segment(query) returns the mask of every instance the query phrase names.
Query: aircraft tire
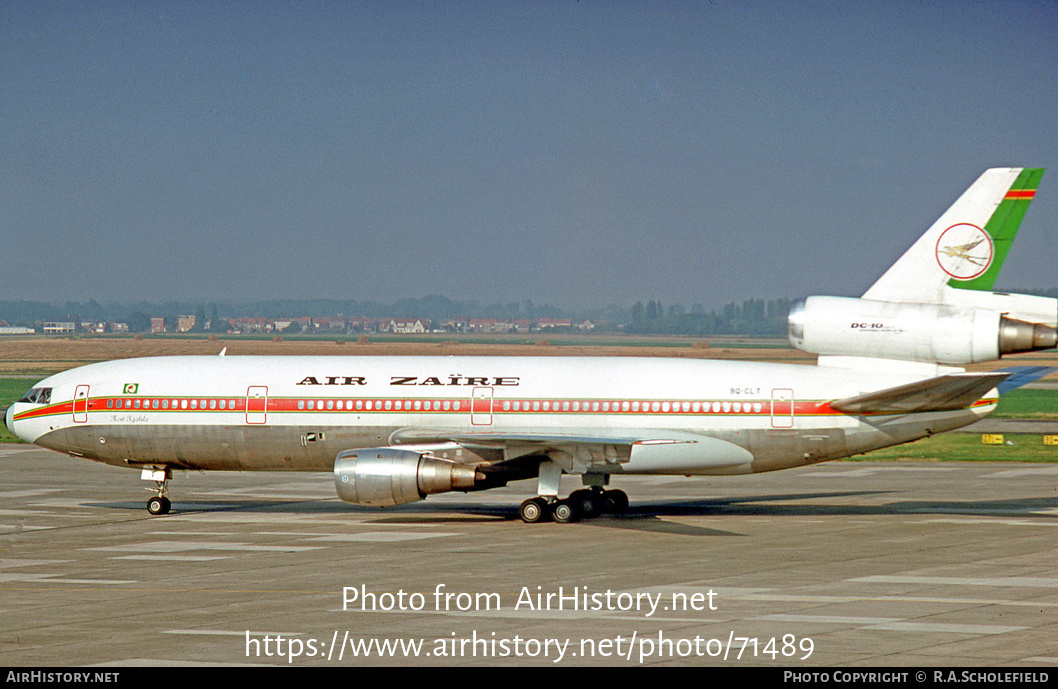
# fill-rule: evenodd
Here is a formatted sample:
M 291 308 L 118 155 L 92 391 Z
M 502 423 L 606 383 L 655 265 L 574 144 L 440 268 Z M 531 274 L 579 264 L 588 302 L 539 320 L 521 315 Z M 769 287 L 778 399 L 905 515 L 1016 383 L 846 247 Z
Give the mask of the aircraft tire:
M 622 514 L 627 510 L 629 503 L 628 496 L 624 491 L 618 490 L 610 490 L 603 493 L 603 508 L 605 512 L 615 514 Z
M 579 509 L 581 518 L 590 518 L 595 517 L 602 513 L 603 509 L 603 497 L 595 491 L 587 489 L 581 489 L 571 493 L 568 499 L 571 503 L 575 503 Z
M 519 515 L 523 522 L 528 523 L 536 523 L 545 520 L 549 513 L 547 504 L 542 498 L 532 498 L 524 501 L 519 508 Z
M 552 519 L 558 523 L 569 523 L 577 521 L 581 515 L 576 502 L 568 500 L 560 500 L 551 506 Z
M 160 496 L 156 496 L 148 500 L 147 505 L 148 512 L 153 515 L 164 515 L 169 513 L 172 504 L 168 498 Z

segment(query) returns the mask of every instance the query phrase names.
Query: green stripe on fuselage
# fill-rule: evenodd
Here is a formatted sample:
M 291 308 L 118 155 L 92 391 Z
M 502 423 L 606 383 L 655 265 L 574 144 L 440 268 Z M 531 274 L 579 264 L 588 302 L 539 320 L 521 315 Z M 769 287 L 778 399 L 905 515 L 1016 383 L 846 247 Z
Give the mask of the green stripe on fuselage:
M 982 274 L 974 279 L 963 281 L 952 279 L 948 281 L 948 285 L 953 288 L 991 291 L 1018 231 L 1032 198 L 1003 198 L 984 228 L 992 238 L 994 246 L 994 256 L 989 268 Z M 1044 172 L 1044 168 L 1026 168 L 1020 173 L 1008 192 L 1019 191 L 1033 191 L 1037 189 Z

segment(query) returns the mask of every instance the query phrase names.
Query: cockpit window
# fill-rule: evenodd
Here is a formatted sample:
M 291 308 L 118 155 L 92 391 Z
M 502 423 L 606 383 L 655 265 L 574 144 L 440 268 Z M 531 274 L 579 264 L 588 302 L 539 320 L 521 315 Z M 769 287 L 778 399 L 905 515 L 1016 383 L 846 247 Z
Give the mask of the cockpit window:
M 52 388 L 33 388 L 17 401 L 20 402 L 35 404 L 49 404 L 51 399 Z

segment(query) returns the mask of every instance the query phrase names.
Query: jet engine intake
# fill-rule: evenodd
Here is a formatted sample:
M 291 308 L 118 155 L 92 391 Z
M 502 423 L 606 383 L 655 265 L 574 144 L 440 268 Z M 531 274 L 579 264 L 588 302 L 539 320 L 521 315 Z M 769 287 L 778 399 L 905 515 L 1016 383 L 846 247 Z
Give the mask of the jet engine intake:
M 788 320 L 789 340 L 796 349 L 824 356 L 854 356 L 955 365 L 997 360 L 1004 354 L 1054 348 L 1058 342 L 1058 330 L 1046 324 L 1025 322 L 987 309 L 939 304 L 900 303 L 851 298 L 815 296 L 794 302 Z
M 475 467 L 429 456 L 421 452 L 384 447 L 343 451 L 337 455 L 334 466 L 335 485 L 339 497 L 345 502 L 373 506 L 391 506 L 422 500 L 428 495 L 456 490 L 472 490 L 479 479 Z

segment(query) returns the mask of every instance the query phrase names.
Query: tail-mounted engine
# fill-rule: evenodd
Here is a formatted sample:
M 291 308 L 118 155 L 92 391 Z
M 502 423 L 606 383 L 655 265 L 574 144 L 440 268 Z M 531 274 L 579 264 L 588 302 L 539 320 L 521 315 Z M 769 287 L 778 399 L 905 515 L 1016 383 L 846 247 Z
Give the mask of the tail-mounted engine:
M 966 306 L 888 302 L 851 298 L 814 296 L 794 303 L 788 319 L 789 340 L 796 349 L 824 356 L 856 356 L 955 365 L 996 360 L 1005 354 L 1054 348 L 1058 342 L 1058 330 L 1047 324 L 1027 322 L 994 311 Z
M 422 500 L 428 495 L 456 490 L 471 490 L 483 477 L 471 466 L 429 456 L 421 452 L 385 447 L 344 451 L 338 454 L 334 466 L 335 485 L 339 497 L 346 502 L 374 506 L 390 506 Z

